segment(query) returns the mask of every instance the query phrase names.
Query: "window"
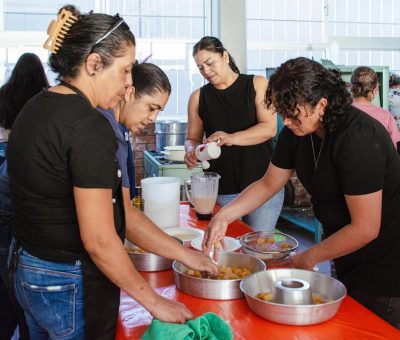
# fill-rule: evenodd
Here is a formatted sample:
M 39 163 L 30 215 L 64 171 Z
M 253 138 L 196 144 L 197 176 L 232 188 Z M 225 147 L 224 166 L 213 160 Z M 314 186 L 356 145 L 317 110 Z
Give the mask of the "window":
M 202 37 L 208 33 L 209 28 L 211 0 L 162 0 L 158 1 L 142 0 L 76 0 L 68 2 L 75 5 L 83 12 L 87 12 L 92 9 L 96 12 L 100 12 L 112 14 L 119 13 L 126 20 L 137 40 L 137 59 L 141 61 L 151 54 L 149 61 L 158 65 L 168 74 L 172 87 L 172 93 L 164 112 L 160 113 L 160 118 L 174 118 L 187 119 L 187 102 L 191 92 L 203 85 L 203 80 L 198 71 L 191 54 L 192 46 Z M 49 54 L 41 47 L 46 38 L 47 26 L 54 17 L 58 9 L 69 1 L 42 0 L 33 2 L 25 0 L 3 0 L 3 11 L 0 15 L 1 26 L 0 35 L 0 85 L 7 78 L 20 55 L 28 51 L 35 53 L 40 57 L 44 64 L 50 83 L 54 84 L 55 75 L 49 69 L 46 63 Z
M 278 66 L 287 59 L 303 56 L 317 60 L 324 59 L 330 59 L 336 64 L 378 66 L 388 66 L 393 71 L 400 71 L 400 56 L 398 40 L 400 36 L 400 2 L 396 0 L 283 0 L 279 1 L 269 0 L 254 0 L 246 2 L 247 9 L 248 63 L 248 71 L 252 73 L 265 74 L 265 68 Z

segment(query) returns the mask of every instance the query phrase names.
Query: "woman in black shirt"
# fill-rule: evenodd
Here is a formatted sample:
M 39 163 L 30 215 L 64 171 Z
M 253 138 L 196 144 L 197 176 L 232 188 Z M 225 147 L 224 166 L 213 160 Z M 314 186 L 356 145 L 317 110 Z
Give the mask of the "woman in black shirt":
M 137 209 L 132 208 L 126 211 L 126 223 L 121 187 L 121 173 L 115 158 L 117 146 L 116 137 L 110 124 L 95 108 L 110 109 L 115 107 L 125 95 L 125 89 L 132 84 L 131 71 L 135 58 L 135 38 L 122 18 L 98 13 L 79 14 L 73 6 L 66 6 L 49 29 L 50 39 L 44 45 L 51 51 L 49 63 L 53 71 L 59 74 L 59 84 L 39 94 L 27 103 L 15 123 L 9 141 L 9 159 L 10 186 L 15 212 L 15 224 L 12 231 L 18 244 L 14 249 L 15 287 L 17 298 L 24 309 L 32 339 L 62 337 L 66 339 L 114 339 L 118 315 L 120 289 L 124 289 L 132 297 L 145 306 L 154 317 L 164 321 L 183 323 L 194 316 L 183 304 L 169 300 L 156 293 L 134 267 L 123 245 L 126 230 L 128 239 L 143 249 L 169 258 L 173 257 L 192 267 L 215 272 L 216 268 L 208 257 L 184 247 L 163 232 Z M 61 32 L 56 36 L 58 24 L 66 21 Z
M 196 147 L 203 142 L 203 134 L 206 142 L 218 142 L 221 147 L 221 156 L 210 161 L 210 168 L 206 171 L 212 171 L 221 175 L 219 186 L 217 202 L 222 206 L 226 205 L 250 184 L 262 177 L 269 165 L 272 153 L 271 139 L 277 134 L 277 118 L 271 110 L 267 110 L 263 102 L 263 98 L 267 85 L 267 80 L 261 76 L 248 75 L 240 73 L 232 57 L 225 48 L 220 40 L 214 37 L 205 36 L 193 46 L 193 57 L 200 72 L 208 83 L 191 94 L 188 106 L 188 126 L 185 161 L 189 168 L 195 167 L 198 161 L 195 152 Z M 243 217 L 245 222 L 257 230 L 270 231 L 274 229 L 282 208 L 284 194 L 282 190 L 256 210 Z
M 396 327 L 400 329 L 400 286 L 395 278 L 400 276 L 400 175 L 400 160 L 389 135 L 381 123 L 351 105 L 352 101 L 344 83 L 337 72 L 325 69 L 320 63 L 304 58 L 296 58 L 283 63 L 271 78 L 266 95 L 266 104 L 282 114 L 285 127 L 281 133 L 269 168 L 263 178 L 247 188 L 234 203 L 219 212 L 211 222 L 205 235 L 204 248 L 208 252 L 213 243 L 222 238 L 230 222 L 254 209 L 277 192 L 289 179 L 294 170 L 303 185 L 311 195 L 315 215 L 322 224 L 326 237 L 322 242 L 291 257 L 294 267 L 312 270 L 316 264 L 330 259 L 334 260 L 338 278 L 345 284 L 350 295 Z

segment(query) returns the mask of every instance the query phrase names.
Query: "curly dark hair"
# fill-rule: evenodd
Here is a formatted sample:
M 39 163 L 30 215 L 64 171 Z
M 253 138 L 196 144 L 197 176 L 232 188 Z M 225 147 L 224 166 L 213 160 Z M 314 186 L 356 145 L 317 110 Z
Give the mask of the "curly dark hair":
M 331 70 L 327 69 L 318 62 L 300 56 L 299 58 L 291 59 L 282 64 L 270 78 L 268 87 L 265 96 L 265 103 L 267 108 L 274 107 L 275 111 L 285 115 L 299 112 L 298 106 L 313 107 L 318 103 L 321 98 L 327 98 L 327 104 L 323 118 L 323 124 L 326 129 L 330 131 L 335 130 L 346 109 L 352 102 L 351 96 L 347 89 L 346 83 L 341 79 L 340 74 L 337 70 Z
M 0 89 L 0 126 L 6 129 L 11 129 L 17 116 L 28 100 L 45 88 L 50 87 L 46 77 L 42 62 L 36 54 L 32 53 L 24 53 L 19 58 L 12 72 L 10 77 L 4 85 Z
M 135 38 L 128 25 L 124 22 L 116 28 L 113 32 L 100 42 L 96 43 L 103 36 L 117 23 L 122 19 L 118 15 L 114 16 L 105 14 L 95 13 L 82 14 L 72 5 L 66 5 L 59 10 L 59 13 L 63 8 L 73 13 L 78 19 L 71 27 L 63 40 L 62 45 L 57 53 L 52 53 L 49 58 L 49 65 L 54 72 L 59 74 L 57 79 L 60 80 L 67 76 L 73 78 L 77 75 L 80 67 L 83 64 L 90 53 L 99 53 L 104 67 L 111 65 L 113 59 L 122 56 L 126 49 L 127 45 L 135 45 Z

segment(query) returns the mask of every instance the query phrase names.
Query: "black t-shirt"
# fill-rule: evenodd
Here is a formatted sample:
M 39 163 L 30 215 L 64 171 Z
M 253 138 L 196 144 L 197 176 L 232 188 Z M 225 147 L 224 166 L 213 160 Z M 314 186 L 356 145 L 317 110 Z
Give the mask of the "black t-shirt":
M 208 84 L 202 87 L 200 91 L 199 104 L 199 115 L 203 122 L 203 127 L 207 137 L 218 131 L 223 131 L 227 133 L 233 133 L 245 130 L 257 124 L 258 123 L 255 102 L 256 93 L 253 82 L 254 75 L 248 75 L 240 74 L 234 83 L 226 89 L 221 90 L 215 88 L 212 84 Z M 235 194 L 239 193 L 249 185 L 263 176 L 269 164 L 272 153 L 272 148 L 270 140 L 259 144 L 246 146 L 239 146 L 235 145 L 231 146 L 224 145 L 221 149 L 221 154 L 219 158 L 210 161 L 210 167 L 208 171 L 216 172 L 221 175 L 219 186 L 219 194 Z
M 117 197 L 120 190 L 118 179 L 118 167 L 115 157 L 117 144 L 115 135 L 108 121 L 82 97 L 78 95 L 64 95 L 44 90 L 28 102 L 16 120 L 9 141 L 8 161 L 10 180 L 10 186 L 16 217 L 13 232 L 25 248 L 36 256 L 52 261 L 70 261 L 85 252 L 80 237 L 72 186 L 83 188 L 106 188 L 113 189 L 113 197 Z M 118 198 L 114 205 L 114 216 L 117 231 L 122 237 L 124 226 L 122 201 Z
M 350 106 L 336 131 L 326 133 L 316 170 L 310 135 L 296 137 L 286 126 L 280 135 L 272 160 L 273 165 L 286 169 L 295 169 L 300 181 L 311 195 L 315 214 L 323 226 L 324 232 L 328 237 L 351 222 L 344 195 L 361 195 L 383 190 L 382 215 L 380 232 L 377 238 L 359 250 L 335 260 L 338 278 L 350 288 L 358 289 L 371 294 L 386 296 L 400 296 L 400 286 L 394 278 L 400 276 L 400 159 L 386 130 L 380 123 L 363 112 Z M 323 141 L 313 134 L 316 160 Z

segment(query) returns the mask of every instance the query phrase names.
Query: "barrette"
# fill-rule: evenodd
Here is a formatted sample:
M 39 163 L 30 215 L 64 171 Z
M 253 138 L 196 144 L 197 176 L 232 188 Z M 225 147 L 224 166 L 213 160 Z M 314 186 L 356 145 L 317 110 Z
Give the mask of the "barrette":
M 69 10 L 63 9 L 57 17 L 57 20 L 52 20 L 48 26 L 47 33 L 49 36 L 43 45 L 44 48 L 48 50 L 52 53 L 56 54 L 61 46 L 66 35 L 70 29 L 73 23 L 75 23 L 79 18 L 75 16 Z

